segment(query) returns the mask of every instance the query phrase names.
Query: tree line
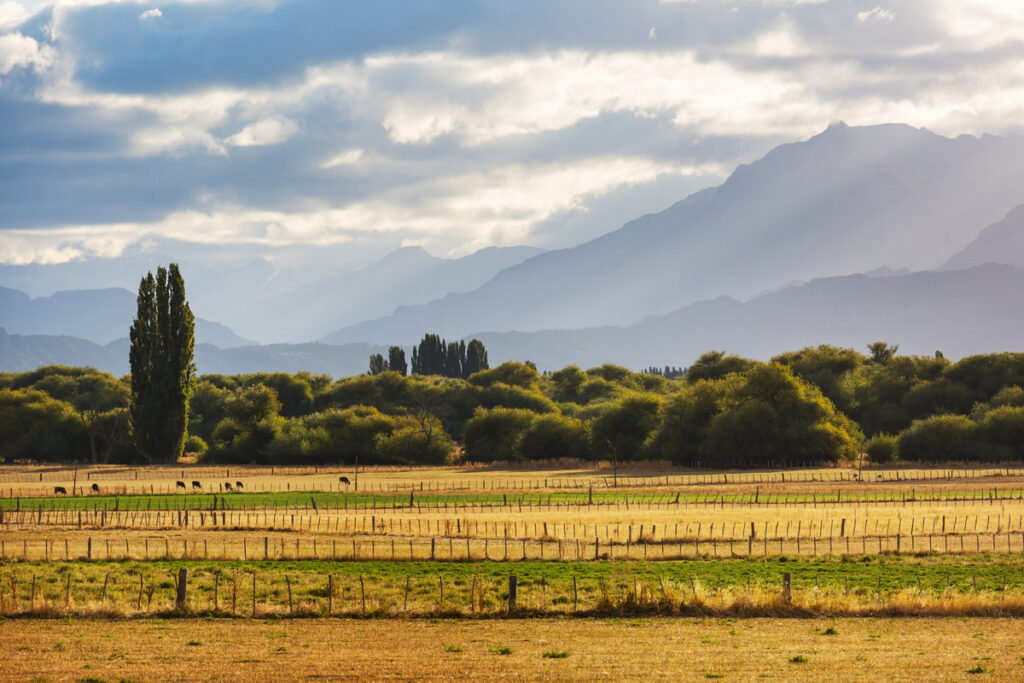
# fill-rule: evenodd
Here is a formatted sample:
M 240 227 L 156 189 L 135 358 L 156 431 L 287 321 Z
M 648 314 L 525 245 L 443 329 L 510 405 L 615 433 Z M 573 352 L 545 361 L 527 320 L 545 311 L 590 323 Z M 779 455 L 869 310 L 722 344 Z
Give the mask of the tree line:
M 466 378 L 475 373 L 489 368 L 487 352 L 482 342 L 474 338 L 467 346 L 464 340 L 447 342 L 438 335 L 427 333 L 411 353 L 411 373 L 423 375 L 437 375 L 454 378 Z M 376 375 L 389 370 L 405 376 L 408 369 L 404 348 L 397 346 L 391 346 L 387 358 L 380 354 L 374 354 L 369 357 L 369 375 Z
M 613 365 L 583 369 L 572 365 L 543 375 L 528 362 L 509 362 L 455 378 L 439 372 L 414 374 L 392 369 L 340 379 L 306 372 L 195 376 L 190 394 L 182 448 L 208 462 L 317 463 L 425 463 L 519 461 L 556 459 L 607 460 L 659 459 L 686 466 L 752 467 L 849 462 L 865 452 L 872 461 L 959 462 L 1024 461 L 1024 353 L 983 354 L 952 362 L 940 355 L 901 355 L 893 344 L 872 345 L 866 352 L 824 345 L 788 352 L 763 362 L 715 351 L 701 355 L 675 379 Z M 146 462 L 129 430 L 133 376 L 120 378 L 88 368 L 46 366 L 26 373 L 0 373 L 0 458 L 5 462 L 30 460 L 112 462 Z M 429 357 L 452 343 L 425 339 L 416 349 L 417 363 L 427 347 Z

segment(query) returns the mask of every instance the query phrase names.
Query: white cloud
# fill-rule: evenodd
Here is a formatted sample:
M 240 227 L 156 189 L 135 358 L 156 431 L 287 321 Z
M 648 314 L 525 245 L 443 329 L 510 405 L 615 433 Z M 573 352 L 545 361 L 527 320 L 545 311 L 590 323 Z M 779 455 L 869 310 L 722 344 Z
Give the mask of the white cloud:
M 275 145 L 283 142 L 299 132 L 299 126 L 293 121 L 282 116 L 274 116 L 249 124 L 237 133 L 229 137 L 224 142 L 229 145 L 240 147 Z
M 153 8 L 146 10 L 139 14 L 139 19 L 142 21 L 155 21 L 161 19 L 163 16 L 162 11 L 158 8 Z
M 461 245 L 456 251 L 463 253 L 494 244 L 523 244 L 538 223 L 562 211 L 585 209 L 588 200 L 620 187 L 645 183 L 663 175 L 720 175 L 724 169 L 717 165 L 675 164 L 628 157 L 600 157 L 581 160 L 573 164 L 509 165 L 487 171 L 427 180 L 371 199 L 336 208 L 326 207 L 292 213 L 224 205 L 207 211 L 191 210 L 174 212 L 157 222 L 69 226 L 52 229 L 0 231 L 0 252 L 7 263 L 56 262 L 91 256 L 115 256 L 144 233 L 200 243 L 327 244 L 352 240 L 355 233 L 393 233 L 412 243 L 427 245 L 438 239 Z
M 805 56 L 811 53 L 810 49 L 801 35 L 799 29 L 794 22 L 783 17 L 774 25 L 757 35 L 754 40 L 743 49 L 757 56 L 768 57 L 794 57 Z
M 54 50 L 48 46 L 39 44 L 36 40 L 18 33 L 0 34 L 0 76 L 9 73 L 12 69 L 20 67 L 30 67 L 34 69 L 45 69 L 53 62 L 55 55 Z
M 985 49 L 1010 42 L 1020 44 L 1024 39 L 1024 3 L 1019 0 L 933 0 L 930 8 L 937 20 L 953 39 L 969 49 Z
M 325 170 L 353 164 L 361 160 L 364 156 L 364 151 L 361 149 L 354 148 L 344 150 L 320 164 L 320 169 Z
M 0 30 L 4 30 L 18 25 L 28 18 L 29 14 L 28 10 L 20 3 L 12 0 L 5 0 L 0 3 Z
M 895 17 L 894 13 L 890 10 L 878 7 L 872 9 L 860 12 L 856 15 L 859 22 L 867 23 L 892 22 Z

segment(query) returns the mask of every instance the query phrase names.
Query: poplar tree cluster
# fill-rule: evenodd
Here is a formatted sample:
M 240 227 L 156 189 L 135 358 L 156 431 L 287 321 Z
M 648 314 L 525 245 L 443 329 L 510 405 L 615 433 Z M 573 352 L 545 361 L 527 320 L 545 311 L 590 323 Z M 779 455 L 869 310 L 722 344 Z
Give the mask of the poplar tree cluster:
M 369 374 L 376 375 L 388 370 L 396 371 L 405 376 L 410 369 L 412 374 L 425 375 L 438 375 L 446 377 L 464 379 L 475 373 L 489 368 L 487 352 L 483 343 L 476 339 L 471 340 L 468 345 L 464 340 L 447 342 L 438 335 L 427 333 L 418 345 L 412 348 L 411 361 L 407 367 L 404 349 L 397 346 L 391 346 L 387 360 L 382 354 L 372 354 L 369 359 Z

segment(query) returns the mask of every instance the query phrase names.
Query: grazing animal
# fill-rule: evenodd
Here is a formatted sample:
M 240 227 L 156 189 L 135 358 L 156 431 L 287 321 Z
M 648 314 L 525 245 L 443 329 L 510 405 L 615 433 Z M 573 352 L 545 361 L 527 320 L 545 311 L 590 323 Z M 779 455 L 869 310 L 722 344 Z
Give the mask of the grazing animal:
M 192 488 L 195 489 L 202 489 L 202 487 L 201 482 L 197 481 L 193 480 L 195 481 L 192 481 Z
M 176 488 L 185 489 L 186 489 L 186 484 L 182 481 L 177 481 L 176 484 Z
M 67 491 L 66 491 L 65 487 L 57 486 L 55 487 L 54 488 L 54 493 L 55 495 L 59 494 L 63 495 L 67 495 Z
M 883 475 L 879 474 L 877 474 L 876 477 L 877 480 L 881 480 L 883 479 Z
M 236 481 L 235 484 L 236 489 L 240 489 L 244 488 L 243 483 L 239 481 Z
M 224 486 L 225 488 L 225 490 L 229 491 L 233 490 L 232 488 L 232 484 L 229 482 L 225 482 Z
M 340 478 L 339 476 L 339 483 L 346 485 L 350 485 L 350 480 L 346 477 L 345 476 L 341 476 Z
M 91 486 L 91 491 L 94 493 L 99 493 L 100 491 L 98 484 L 94 483 Z

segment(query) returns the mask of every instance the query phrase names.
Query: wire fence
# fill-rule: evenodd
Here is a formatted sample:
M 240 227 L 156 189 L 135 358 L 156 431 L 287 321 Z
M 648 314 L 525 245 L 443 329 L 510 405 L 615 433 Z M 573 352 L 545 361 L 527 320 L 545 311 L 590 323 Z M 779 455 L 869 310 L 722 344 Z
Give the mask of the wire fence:
M 669 561 L 707 558 L 833 557 L 879 554 L 945 554 L 1024 553 L 1024 531 L 1006 531 L 843 536 L 749 536 L 745 538 L 708 537 L 670 538 L 658 540 L 642 536 L 626 540 L 518 538 L 378 538 L 233 535 L 229 537 L 175 538 L 84 537 L 0 539 L 0 562 L 143 560 L 173 560 L 188 559 L 244 561 L 259 560 L 427 561 L 456 562 L 546 560 L 555 561 L 628 560 Z
M 51 572 L 33 566 L 29 571 L 12 570 L 0 574 L 0 614 L 10 616 L 94 615 L 99 616 L 188 616 L 198 614 L 255 618 L 268 616 L 345 617 L 478 616 L 662 614 L 691 615 L 779 616 L 913 614 L 1024 616 L 1024 598 L 1019 585 L 978 586 L 977 576 L 965 582 L 895 587 L 838 585 L 820 586 L 813 580 L 782 573 L 781 582 L 709 586 L 692 576 L 688 582 L 632 576 L 611 581 L 573 576 L 558 579 L 518 577 L 514 571 L 506 576 L 476 575 L 453 578 L 442 573 L 424 576 L 341 575 L 306 572 L 279 572 L 183 568 L 164 574 L 78 567 Z

